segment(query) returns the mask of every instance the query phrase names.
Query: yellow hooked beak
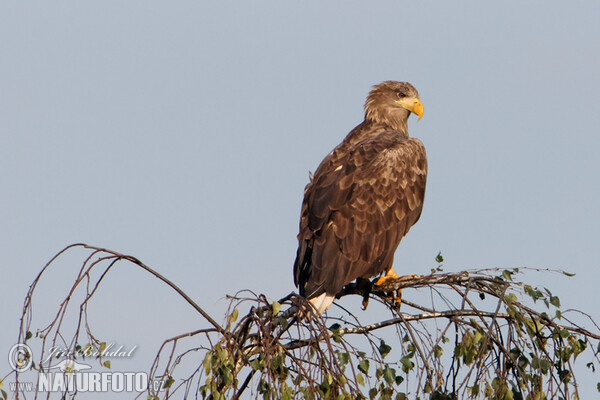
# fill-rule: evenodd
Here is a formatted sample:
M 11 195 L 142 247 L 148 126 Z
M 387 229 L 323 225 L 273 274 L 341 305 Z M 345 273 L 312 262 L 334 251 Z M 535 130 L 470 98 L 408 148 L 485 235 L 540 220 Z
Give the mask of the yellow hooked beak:
M 413 98 L 402 98 L 404 99 L 397 100 L 395 101 L 399 104 L 404 108 L 418 116 L 418 120 L 420 120 L 423 114 L 424 110 L 424 109 L 423 105 L 419 99 Z

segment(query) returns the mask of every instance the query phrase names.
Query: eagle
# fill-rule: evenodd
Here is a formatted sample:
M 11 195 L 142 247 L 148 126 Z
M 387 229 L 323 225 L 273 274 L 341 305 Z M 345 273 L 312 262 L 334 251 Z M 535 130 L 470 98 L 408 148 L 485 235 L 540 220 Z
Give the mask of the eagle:
M 392 268 L 394 254 L 401 240 L 418 220 L 422 212 L 427 174 L 427 162 L 425 148 L 420 140 L 409 137 L 407 121 L 412 112 L 421 119 L 424 109 L 416 89 L 408 82 L 386 81 L 372 87 L 364 106 L 364 121 L 354 128 L 337 147 L 324 158 L 304 190 L 298 238 L 299 243 L 294 266 L 294 282 L 302 296 L 309 300 L 316 312 L 321 314 L 328 309 L 337 294 L 348 284 L 356 280 L 360 282 L 381 275 L 376 284 L 381 284 L 387 279 L 399 277 Z

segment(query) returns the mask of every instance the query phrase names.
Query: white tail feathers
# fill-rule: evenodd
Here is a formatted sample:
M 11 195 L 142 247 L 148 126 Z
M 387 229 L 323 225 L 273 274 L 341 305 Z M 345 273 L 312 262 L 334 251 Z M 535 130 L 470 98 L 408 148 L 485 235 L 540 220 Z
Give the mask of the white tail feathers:
M 320 315 L 324 313 L 330 306 L 335 298 L 335 296 L 327 294 L 328 293 L 324 293 L 316 297 L 309 299 L 309 301 L 316 312 Z

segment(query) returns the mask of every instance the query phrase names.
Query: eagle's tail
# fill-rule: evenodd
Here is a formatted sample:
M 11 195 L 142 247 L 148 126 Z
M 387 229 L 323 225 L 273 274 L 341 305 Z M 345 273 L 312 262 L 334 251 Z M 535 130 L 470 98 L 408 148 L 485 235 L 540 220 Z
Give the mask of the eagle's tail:
M 309 301 L 317 314 L 321 315 L 328 309 L 336 297 L 325 292 L 320 295 L 316 297 L 310 298 Z

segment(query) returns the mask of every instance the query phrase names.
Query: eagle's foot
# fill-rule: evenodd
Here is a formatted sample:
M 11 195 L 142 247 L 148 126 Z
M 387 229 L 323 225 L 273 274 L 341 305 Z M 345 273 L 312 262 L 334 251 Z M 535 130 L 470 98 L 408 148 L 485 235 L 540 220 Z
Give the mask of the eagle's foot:
M 372 290 L 373 285 L 371 281 L 369 279 L 361 278 L 357 278 L 356 283 L 357 287 L 360 291 L 361 292 L 363 297 L 362 304 L 362 310 L 366 310 L 369 302 L 369 298 Z
M 401 306 L 402 298 L 402 289 L 397 290 L 388 292 L 385 292 L 383 298 L 386 304 L 387 304 L 395 310 L 399 310 Z M 368 297 L 363 300 L 363 310 L 366 309 L 366 304 L 368 304 Z
M 398 289 L 390 292 L 386 292 L 386 301 L 390 306 L 396 310 L 399 310 L 401 306 L 402 298 L 402 289 Z
M 402 298 L 402 291 L 401 289 L 397 289 L 395 295 L 394 297 L 393 295 L 394 307 L 398 310 L 399 310 L 401 306 Z
M 367 295 L 365 296 L 363 296 L 362 305 L 362 309 L 363 311 L 366 310 L 369 302 L 369 296 Z
M 385 275 L 377 279 L 374 283 L 375 286 L 381 286 L 385 284 L 389 280 L 400 280 L 400 281 L 413 279 L 419 277 L 419 275 L 413 274 L 406 276 L 400 277 L 391 267 Z M 402 290 L 398 289 L 394 291 L 386 292 L 388 301 L 394 308 L 399 309 L 401 305 L 402 299 Z
M 380 286 L 384 284 L 387 280 L 392 279 L 398 279 L 399 277 L 397 274 L 393 269 L 394 268 L 390 268 L 385 275 L 379 278 L 375 283 L 376 286 Z
M 377 279 L 374 283 L 375 286 L 382 286 L 390 280 L 394 280 L 405 281 L 414 279 L 422 277 L 420 276 L 422 275 L 413 274 L 401 277 L 397 275 L 393 269 L 390 269 L 385 275 Z

